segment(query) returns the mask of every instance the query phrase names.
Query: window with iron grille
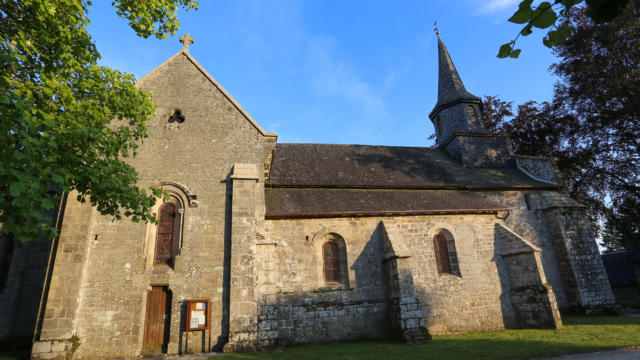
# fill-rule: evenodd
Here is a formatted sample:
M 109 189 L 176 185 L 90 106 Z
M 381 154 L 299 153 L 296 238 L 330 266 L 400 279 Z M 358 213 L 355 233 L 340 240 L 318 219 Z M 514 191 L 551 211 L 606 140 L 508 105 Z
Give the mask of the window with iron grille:
M 338 248 L 334 241 L 326 241 L 323 246 L 323 252 L 324 274 L 325 283 L 340 283 L 340 276 L 338 256 Z

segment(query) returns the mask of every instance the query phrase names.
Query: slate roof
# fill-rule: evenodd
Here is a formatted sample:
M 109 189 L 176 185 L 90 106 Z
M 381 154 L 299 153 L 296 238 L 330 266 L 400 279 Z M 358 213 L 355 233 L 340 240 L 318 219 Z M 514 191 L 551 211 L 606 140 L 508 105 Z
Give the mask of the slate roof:
M 558 186 L 534 180 L 516 168 L 465 168 L 439 149 L 421 147 L 408 147 L 330 144 L 302 144 L 278 143 L 271 165 L 267 186 L 276 187 L 331 187 L 417 189 L 522 189 L 526 188 L 547 189 L 557 189 Z
M 481 213 L 490 213 L 504 209 L 504 206 L 483 197 L 479 194 L 468 191 L 452 190 L 401 190 L 365 189 L 287 188 L 265 188 L 265 197 L 267 218 L 288 217 L 297 216 L 301 217 L 318 216 L 325 216 L 329 214 L 339 214 L 346 216 L 409 214 Z
M 628 263 L 629 254 L 628 251 L 613 252 L 615 253 L 603 254 L 602 257 L 603 263 L 606 270 L 611 286 L 626 286 L 635 284 L 635 278 L 632 270 Z

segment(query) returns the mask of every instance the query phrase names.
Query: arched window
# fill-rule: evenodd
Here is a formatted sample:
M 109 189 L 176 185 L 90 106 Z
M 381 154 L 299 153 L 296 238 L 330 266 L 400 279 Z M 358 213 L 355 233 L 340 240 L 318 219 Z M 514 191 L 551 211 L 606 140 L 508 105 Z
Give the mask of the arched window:
M 339 283 L 340 278 L 339 275 L 340 273 L 338 257 L 338 249 L 336 245 L 333 241 L 326 241 L 323 246 L 324 272 L 325 283 Z
M 334 233 L 326 233 L 321 243 L 322 269 L 322 277 L 325 284 L 330 285 L 338 285 L 349 286 L 349 281 L 347 253 L 345 240 L 339 235 Z
M 461 277 L 458 263 L 453 236 L 447 230 L 442 230 L 435 235 L 433 239 L 434 249 L 438 274 L 449 274 Z
M 180 228 L 180 218 L 176 202 L 167 202 L 162 205 L 158 212 L 158 217 L 159 223 L 157 227 L 155 249 L 154 260 L 153 265 L 164 265 L 173 266 L 173 259 L 177 251 L 177 241 Z

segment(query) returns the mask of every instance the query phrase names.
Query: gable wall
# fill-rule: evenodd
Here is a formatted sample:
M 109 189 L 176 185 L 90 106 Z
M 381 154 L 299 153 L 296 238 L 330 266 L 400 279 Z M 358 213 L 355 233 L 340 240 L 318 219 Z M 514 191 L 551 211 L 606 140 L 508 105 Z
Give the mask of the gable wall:
M 230 256 L 224 240 L 230 241 L 231 182 L 227 179 L 234 163 L 252 163 L 262 170 L 266 155 L 276 138 L 265 138 L 240 112 L 183 54 L 176 57 L 143 81 L 140 87 L 152 92 L 157 108 L 156 117 L 147 123 L 151 135 L 140 148 L 137 157 L 131 161 L 140 174 L 140 186 L 146 187 L 163 182 L 179 183 L 197 198 L 198 207 L 185 207 L 181 255 L 177 256 L 174 271 L 154 272 L 149 265 L 152 261 L 153 243 L 145 242 L 145 237 L 152 225 L 132 223 L 129 219 L 114 221 L 85 206 L 77 221 L 86 223 L 83 228 L 69 227 L 61 234 L 61 242 L 76 240 L 83 244 L 74 262 L 83 269 L 70 281 L 82 283 L 81 288 L 69 296 L 77 298 L 77 306 L 67 317 L 73 318 L 72 323 L 64 323 L 70 330 L 45 333 L 41 340 L 54 339 L 61 335 L 77 334 L 81 345 L 76 351 L 77 358 L 95 358 L 96 353 L 105 358 L 138 356 L 142 347 L 146 295 L 151 285 L 167 285 L 173 296 L 171 309 L 169 353 L 176 353 L 180 344 L 184 352 L 184 339 L 180 341 L 181 301 L 192 299 L 210 299 L 212 303 L 212 346 L 224 331 L 222 316 L 225 306 L 223 302 L 223 282 L 225 255 Z M 174 108 L 180 108 L 187 119 L 181 124 L 167 122 Z M 192 333 L 189 340 L 191 351 L 201 351 L 200 333 Z M 57 282 L 48 302 L 56 305 L 56 291 L 65 287 L 65 282 Z M 76 222 L 73 212 L 69 212 L 68 225 Z M 258 203 L 263 203 L 263 191 L 259 191 Z M 78 208 L 73 199 L 68 206 Z M 259 188 L 263 183 L 260 170 Z M 58 326 L 55 322 L 49 321 L 50 326 Z M 62 262 L 57 267 L 64 267 Z

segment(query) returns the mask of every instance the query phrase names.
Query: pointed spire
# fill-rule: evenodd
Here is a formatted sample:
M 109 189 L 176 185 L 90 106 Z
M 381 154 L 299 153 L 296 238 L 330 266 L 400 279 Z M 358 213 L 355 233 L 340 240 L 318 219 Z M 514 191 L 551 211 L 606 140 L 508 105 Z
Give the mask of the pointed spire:
M 457 102 L 460 100 L 464 100 L 476 102 L 482 102 L 479 98 L 473 95 L 466 90 L 451 58 L 448 51 L 443 42 L 436 24 L 435 22 L 436 28 L 433 30 L 436 32 L 438 39 L 438 52 L 439 68 L 438 91 L 438 101 L 431 114 L 433 115 L 435 111 L 446 105 Z

